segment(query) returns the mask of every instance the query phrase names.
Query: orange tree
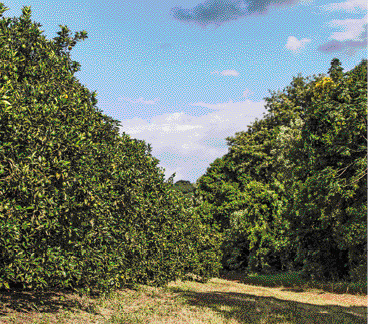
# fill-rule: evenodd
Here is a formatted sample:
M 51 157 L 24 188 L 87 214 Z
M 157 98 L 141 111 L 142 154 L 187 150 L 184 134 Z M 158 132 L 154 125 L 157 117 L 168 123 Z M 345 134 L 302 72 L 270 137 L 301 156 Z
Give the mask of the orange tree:
M 198 211 L 204 214 L 212 214 L 212 219 L 219 227 L 219 231 L 224 235 L 222 264 L 226 270 L 264 270 L 271 267 L 279 269 L 283 268 L 282 260 L 286 254 L 284 250 L 287 245 L 284 238 L 279 234 L 289 225 L 280 217 L 281 211 L 285 206 L 283 194 L 272 180 L 273 164 L 273 158 L 271 154 L 272 142 L 275 137 L 272 131 L 276 124 L 272 119 L 267 117 L 254 123 L 247 131 L 238 133 L 233 137 L 228 137 L 229 153 L 214 161 L 197 183 L 196 196 L 199 200 Z
M 367 126 L 367 63 L 365 59 L 352 70 L 344 74 L 339 60 L 333 59 L 328 76 L 320 77 L 310 83 L 304 97 L 306 102 L 302 105 L 303 123 L 294 141 L 285 146 L 283 152 L 283 172 L 279 172 L 278 178 L 284 180 L 289 196 L 289 207 L 287 213 L 298 247 L 299 260 L 303 263 L 303 273 L 308 276 L 347 278 L 357 279 L 359 273 L 366 274 L 366 229 L 367 225 L 366 214 L 367 194 L 366 190 L 367 158 L 367 142 L 366 138 Z M 279 143 L 285 143 L 285 136 Z M 290 167 L 285 168 L 288 162 Z
M 76 33 L 71 39 L 67 26 L 63 26 L 53 41 L 47 41 L 38 28 L 42 25 L 32 23 L 30 7 L 23 7 L 21 18 L 5 18 L 1 15 L 8 9 L 0 4 L 0 119 L 0 287 L 8 288 L 15 285 L 33 288 L 61 287 L 66 288 L 81 286 L 108 289 L 131 283 L 164 284 L 173 279 L 179 278 L 189 271 L 207 278 L 218 271 L 218 235 L 194 213 L 184 207 L 185 201 L 176 194 L 172 180 L 165 182 L 163 172 L 158 166 L 159 161 L 152 156 L 150 146 L 123 133 L 119 134 L 119 122 L 103 114 L 96 107 L 96 92 L 92 93 L 73 76 L 80 66 L 78 62 L 71 61 L 69 52 L 79 40 L 87 38 L 87 32 Z
M 280 126 L 286 125 L 300 114 L 301 110 L 300 106 L 302 99 L 300 94 L 304 92 L 307 84 L 306 79 L 300 76 L 293 78 L 291 85 L 282 92 L 273 93 L 271 98 L 266 98 L 268 113 L 263 119 L 257 120 L 244 131 L 238 133 L 226 139 L 230 150 L 226 155 L 212 163 L 205 174 L 198 181 L 196 196 L 202 198 L 202 202 L 198 209 L 207 214 L 212 214 L 214 219 L 221 225 L 220 231 L 224 233 L 225 240 L 222 247 L 224 253 L 222 262 L 224 267 L 228 269 L 245 269 L 263 271 L 267 269 L 280 270 L 292 267 L 290 260 L 294 258 L 295 253 L 292 242 L 288 237 L 289 221 L 281 216 L 286 206 L 286 194 L 281 182 L 273 177 L 278 168 L 277 160 L 272 153 Z
M 359 277 L 358 273 L 364 273 L 366 256 L 366 121 L 367 110 L 366 75 L 366 61 L 362 61 L 354 70 L 344 74 L 339 61 L 334 59 L 328 72 L 329 76 L 319 75 L 312 78 L 294 77 L 290 85 L 281 92 L 273 92 L 270 98 L 266 98 L 268 114 L 261 120 L 253 123 L 247 130 L 228 138 L 229 153 L 214 162 L 207 171 L 198 181 L 196 196 L 203 198 L 199 208 L 205 214 L 211 214 L 223 225 L 221 230 L 225 235 L 223 265 L 228 268 L 248 268 L 262 271 L 270 268 L 276 270 L 290 269 L 301 270 L 307 276 L 311 275 L 328 278 L 337 277 Z

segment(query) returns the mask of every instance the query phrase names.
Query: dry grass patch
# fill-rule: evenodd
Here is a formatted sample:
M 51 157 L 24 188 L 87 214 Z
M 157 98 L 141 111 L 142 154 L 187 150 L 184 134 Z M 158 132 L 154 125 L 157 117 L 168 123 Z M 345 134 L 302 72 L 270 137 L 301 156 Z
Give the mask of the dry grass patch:
M 66 291 L 32 292 L 0 292 L 0 324 L 47 324 L 66 323 L 87 324 L 91 323 L 106 324 L 135 324 L 139 323 L 150 324 L 250 324 L 273 323 L 293 324 L 306 323 L 353 324 L 366 323 L 367 309 L 367 296 L 339 295 L 318 291 L 310 291 L 284 287 L 264 287 L 244 284 L 224 279 L 215 278 L 206 283 L 201 283 L 193 281 L 181 281 L 171 282 L 167 287 L 157 288 L 139 285 L 132 289 L 122 289 L 105 296 L 82 296 L 76 293 Z
M 51 290 L 46 292 L 28 291 L 0 291 L 0 324 L 15 324 L 19 323 L 30 324 L 66 323 L 75 324 L 89 323 L 92 318 L 101 320 L 105 318 L 104 314 L 98 312 L 99 297 L 88 296 L 81 296 L 77 293 L 69 291 L 55 291 Z
M 138 323 L 171 323 L 226 324 L 237 324 L 238 322 L 229 322 L 221 315 L 209 309 L 188 305 L 180 293 L 176 293 L 165 288 L 157 288 L 139 285 L 136 289 L 127 289 L 115 291 L 105 297 L 83 296 L 68 291 L 60 292 L 6 292 L 1 294 L 0 324 L 39 324 L 74 323 L 79 324 L 96 323 L 100 324 L 117 323 L 131 324 Z
M 139 286 L 138 291 L 129 291 L 128 295 L 126 294 L 119 297 L 114 297 L 115 302 L 119 304 L 119 311 L 111 318 L 109 323 L 158 323 L 170 323 L 174 324 L 181 323 L 194 323 L 203 324 L 207 323 L 220 324 L 224 323 L 235 324 L 239 322 L 227 322 L 224 317 L 209 308 L 195 306 L 187 304 L 181 293 L 165 288 L 156 288 L 144 286 Z
M 338 295 L 322 292 L 312 292 L 305 290 L 285 288 L 284 287 L 272 288 L 248 285 L 232 281 L 214 278 L 206 284 L 194 282 L 180 282 L 170 283 L 169 288 L 176 292 L 182 292 L 190 305 L 213 309 L 216 313 L 221 314 L 229 321 L 235 321 L 235 323 L 335 323 L 341 324 L 366 323 L 367 313 L 367 296 Z

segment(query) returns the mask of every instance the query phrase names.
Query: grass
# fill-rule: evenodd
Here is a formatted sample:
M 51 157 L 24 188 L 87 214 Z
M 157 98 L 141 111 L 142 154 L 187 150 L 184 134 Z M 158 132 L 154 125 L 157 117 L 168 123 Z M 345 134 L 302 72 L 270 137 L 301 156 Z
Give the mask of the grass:
M 338 293 L 345 293 L 365 295 L 367 294 L 367 281 L 363 280 L 359 282 L 348 282 L 344 281 L 338 282 L 333 282 L 313 280 L 306 280 L 301 278 L 298 272 L 289 272 L 285 273 L 279 273 L 266 275 L 252 274 L 245 275 L 241 273 L 228 273 L 223 276 L 229 279 L 237 280 L 240 282 L 251 285 L 271 287 L 277 287 L 281 286 L 287 288 L 293 288 L 301 290 L 309 290 L 318 289 L 329 292 Z
M 342 324 L 367 323 L 367 300 L 366 291 L 354 294 L 332 294 L 327 283 L 307 282 L 299 277 L 296 273 L 270 275 L 254 275 L 230 274 L 226 277 L 212 279 L 205 284 L 194 281 L 178 281 L 169 283 L 166 287 L 158 288 L 138 285 L 133 289 L 121 289 L 106 296 L 90 295 L 80 295 L 74 292 L 66 291 L 29 292 L 22 291 L 0 292 L 0 324 L 46 324 L 67 323 L 132 324 L 141 323 L 202 324 L 275 323 L 317 323 Z M 357 287 L 351 285 L 350 292 Z

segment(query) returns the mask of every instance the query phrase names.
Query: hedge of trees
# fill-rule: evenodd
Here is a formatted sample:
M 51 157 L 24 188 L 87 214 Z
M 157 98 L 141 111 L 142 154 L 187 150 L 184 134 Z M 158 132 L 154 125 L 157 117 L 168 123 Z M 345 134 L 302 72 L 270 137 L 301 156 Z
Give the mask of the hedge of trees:
M 344 73 L 339 60 L 334 58 L 328 73 L 306 78 L 299 75 L 283 91 L 273 92 L 267 100 L 267 113 L 261 120 L 257 120 L 246 130 L 226 139 L 230 151 L 221 158 L 215 160 L 197 182 L 196 198 L 202 213 L 211 216 L 226 238 L 223 244 L 223 267 L 228 270 L 273 271 L 300 270 L 304 276 L 329 279 L 366 279 L 367 267 L 367 111 L 367 60 L 363 60 L 351 71 Z
M 84 287 L 88 289 L 95 287 L 105 290 L 133 283 L 160 285 L 179 278 L 190 272 L 205 279 L 217 274 L 220 267 L 220 235 L 189 208 L 185 208 L 185 199 L 174 190 L 172 178 L 164 182 L 164 173 L 158 166 L 159 161 L 152 156 L 150 146 L 118 131 L 119 122 L 103 114 L 96 107 L 96 92 L 91 92 L 74 77 L 81 64 L 70 59 L 70 52 L 77 42 L 88 37 L 84 30 L 71 38 L 67 27 L 63 26 L 52 41 L 46 40 L 39 28 L 40 24 L 31 22 L 31 7 L 23 7 L 21 18 L 5 18 L 1 15 L 8 9 L 0 2 L 0 288 L 22 287 L 35 289 Z
M 267 114 L 244 131 L 226 139 L 230 152 L 214 161 L 194 186 L 186 181 L 164 180 L 164 173 L 158 166 L 159 161 L 151 155 L 150 145 L 119 132 L 119 122 L 103 114 L 97 107 L 96 91 L 91 92 L 74 77 L 81 64 L 70 59 L 70 52 L 77 42 L 88 38 L 85 30 L 71 37 L 65 25 L 53 40 L 47 40 L 39 29 L 40 24 L 31 22 L 31 7 L 23 7 L 21 18 L 5 18 L 1 15 L 8 9 L 0 2 L 0 288 L 22 287 L 35 289 L 87 287 L 107 290 L 135 283 L 162 285 L 191 273 L 206 279 L 218 275 L 220 269 L 264 272 L 275 271 L 300 270 L 304 276 L 333 279 L 366 279 L 367 263 L 367 182 L 367 60 L 363 60 L 352 70 L 344 73 L 339 60 L 333 59 L 328 73 L 306 78 L 299 75 L 283 91 L 273 92 L 267 100 Z

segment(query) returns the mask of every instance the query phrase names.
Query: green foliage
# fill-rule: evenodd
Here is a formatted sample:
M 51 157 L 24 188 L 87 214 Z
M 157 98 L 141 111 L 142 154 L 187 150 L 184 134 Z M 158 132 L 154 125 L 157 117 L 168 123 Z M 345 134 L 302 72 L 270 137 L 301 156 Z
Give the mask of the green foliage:
M 190 181 L 183 180 L 179 180 L 174 184 L 174 188 L 182 193 L 186 196 L 188 197 L 192 197 L 195 190 L 195 184 L 191 184 Z
M 232 161 L 235 174 L 236 181 L 240 183 L 240 187 L 242 188 L 251 181 L 267 182 L 273 172 L 272 157 L 269 155 L 272 148 L 272 143 L 274 136 L 272 131 L 275 126 L 275 120 L 267 116 L 261 120 L 257 120 L 250 126 L 246 132 L 239 132 L 233 137 L 229 137 L 226 139 L 229 147 L 229 159 Z
M 213 219 L 214 223 L 223 229 L 229 227 L 229 217 L 231 213 L 239 208 L 238 203 L 240 198 L 239 196 L 238 183 L 232 180 L 234 177 L 234 173 L 232 169 L 232 162 L 226 154 L 223 158 L 216 159 L 207 170 L 206 174 L 201 177 L 197 182 L 197 187 L 195 193 L 195 198 L 197 199 L 199 206 L 198 210 L 213 216 L 210 218 Z
M 202 217 L 201 213 L 197 211 L 197 207 L 189 210 L 187 218 L 188 220 L 192 219 L 192 221 L 187 223 L 185 237 L 189 251 L 186 261 L 185 273 L 192 273 L 201 277 L 202 281 L 206 281 L 212 277 L 218 276 L 222 266 L 221 262 L 222 254 L 220 248 L 224 239 L 216 226 L 211 226 L 211 224 Z
M 205 174 L 198 181 L 196 196 L 201 197 L 203 209 L 213 213 L 214 219 L 220 222 L 225 241 L 222 248 L 224 253 L 223 264 L 227 269 L 245 268 L 258 271 L 291 269 L 302 269 L 303 275 L 330 278 L 352 278 L 366 269 L 366 240 L 367 222 L 366 218 L 367 126 L 367 60 L 363 61 L 351 71 L 344 74 L 339 59 L 333 59 L 327 76 L 321 75 L 305 78 L 299 75 L 281 92 L 272 92 L 270 98 L 266 98 L 268 114 L 261 120 L 257 120 L 246 130 L 228 138 L 229 153 L 212 163 Z
M 238 271 L 247 272 L 248 267 L 250 259 L 250 255 L 249 242 L 248 237 L 246 232 L 235 229 L 229 227 L 223 231 L 223 244 L 221 247 L 223 253 L 222 264 L 224 270 L 229 271 Z
M 205 175 L 198 180 L 196 195 L 201 196 L 214 212 L 213 217 L 221 226 L 225 240 L 222 248 L 224 253 L 223 264 L 225 269 L 233 270 L 247 268 L 252 271 L 255 269 L 263 271 L 267 268 L 286 269 L 288 263 L 284 256 L 288 255 L 289 243 L 287 235 L 288 222 L 282 219 L 280 215 L 286 203 L 282 186 L 278 182 L 274 182 L 272 176 L 274 172 L 274 157 L 270 154 L 275 136 L 272 131 L 278 123 L 273 119 L 267 116 L 264 120 L 257 121 L 244 132 L 237 133 L 233 138 L 227 138 L 229 149 L 229 153 L 212 164 Z
M 336 58 L 334 58 L 331 62 L 331 66 L 329 70 L 328 71 L 329 75 L 333 82 L 336 82 L 340 80 L 338 79 L 341 79 L 343 75 L 343 69 L 341 66 L 341 62 Z
M 276 190 L 272 190 L 269 185 L 255 181 L 251 181 L 244 189 L 243 209 L 232 213 L 230 219 L 230 227 L 234 230 L 244 235 L 249 243 L 249 255 L 248 266 L 251 271 L 257 270 L 264 270 L 268 268 L 283 268 L 286 259 L 284 253 L 285 249 L 290 245 L 287 233 L 290 227 L 289 223 L 286 219 L 282 217 L 283 210 L 285 209 L 286 201 L 283 201 Z
M 158 166 L 158 160 L 152 157 L 150 146 L 118 131 L 119 122 L 103 114 L 96 107 L 96 92 L 91 93 L 72 76 L 79 68 L 79 63 L 70 60 L 68 51 L 81 39 L 88 38 L 85 30 L 70 39 L 68 27 L 63 26 L 54 41 L 47 41 L 39 29 L 41 25 L 30 22 L 31 9 L 24 6 L 21 18 L 2 18 L 0 22 L 0 253 L 0 288 L 18 284 L 24 287 L 37 288 L 59 287 L 67 288 L 96 286 L 104 290 L 132 283 L 144 283 L 152 285 L 161 285 L 171 280 L 183 277 L 186 271 L 206 277 L 218 272 L 220 256 L 217 252 L 222 239 L 192 210 L 186 208 L 186 201 L 174 190 L 172 182 L 165 182 L 163 173 Z M 7 9 L 0 2 L 0 16 Z
M 310 101 L 304 106 L 304 123 L 294 145 L 289 145 L 286 156 L 288 161 L 292 161 L 288 173 L 279 173 L 278 178 L 289 176 L 287 187 L 291 197 L 288 214 L 294 216 L 291 218 L 293 231 L 297 232 L 300 251 L 299 258 L 303 261 L 306 274 L 318 272 L 319 276 L 331 276 L 333 272 L 340 277 L 345 276 L 356 267 L 366 263 L 366 203 L 367 199 L 366 184 L 367 143 L 366 139 L 367 111 L 367 79 L 366 60 L 362 61 L 354 70 L 343 75 L 333 73 L 340 70 L 338 62 L 333 60 L 330 72 L 335 79 L 324 77 L 313 82 L 307 92 Z

